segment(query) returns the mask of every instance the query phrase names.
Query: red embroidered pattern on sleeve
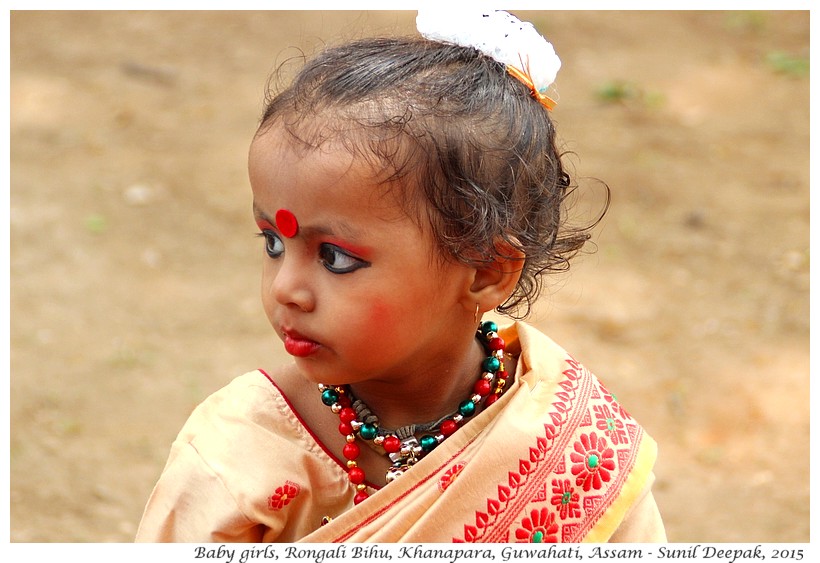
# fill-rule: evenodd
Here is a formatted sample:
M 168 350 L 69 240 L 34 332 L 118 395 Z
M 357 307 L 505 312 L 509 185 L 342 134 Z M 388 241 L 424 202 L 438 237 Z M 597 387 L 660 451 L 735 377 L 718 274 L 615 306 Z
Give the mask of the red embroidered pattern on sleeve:
M 464 536 L 453 538 L 453 542 L 578 542 L 586 535 L 617 496 L 634 464 L 642 429 L 593 375 L 574 359 L 567 357 L 567 365 L 544 427 L 544 435 L 534 436 L 534 444 L 509 472 L 505 483 L 498 483 L 497 497 L 487 499 L 487 511 L 476 511 L 474 522 L 464 525 Z
M 276 488 L 275 493 L 268 498 L 268 508 L 273 511 L 277 511 L 280 510 L 286 506 L 300 493 L 301 489 L 300 485 L 289 480 L 288 480 L 281 486 Z

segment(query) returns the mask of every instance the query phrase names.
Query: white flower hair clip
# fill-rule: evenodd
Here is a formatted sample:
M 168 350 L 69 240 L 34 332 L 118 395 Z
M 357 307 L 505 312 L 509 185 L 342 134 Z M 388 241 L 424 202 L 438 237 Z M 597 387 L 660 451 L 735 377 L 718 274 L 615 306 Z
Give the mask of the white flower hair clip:
M 424 9 L 418 11 L 416 22 L 418 30 L 426 39 L 472 47 L 491 57 L 504 65 L 509 73 L 528 87 L 533 97 L 551 111 L 557 102 L 545 95 L 554 82 L 561 63 L 552 46 L 535 28 L 531 23 L 522 21 L 505 11 L 471 11 L 448 9 Z

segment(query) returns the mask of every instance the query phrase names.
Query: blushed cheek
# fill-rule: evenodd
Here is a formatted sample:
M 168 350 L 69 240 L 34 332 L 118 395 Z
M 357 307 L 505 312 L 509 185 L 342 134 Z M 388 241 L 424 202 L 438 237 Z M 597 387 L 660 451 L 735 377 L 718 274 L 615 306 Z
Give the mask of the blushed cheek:
M 400 320 L 398 312 L 387 303 L 382 300 L 376 299 L 368 302 L 368 319 L 369 325 L 375 334 L 383 334 L 392 330 L 399 326 Z

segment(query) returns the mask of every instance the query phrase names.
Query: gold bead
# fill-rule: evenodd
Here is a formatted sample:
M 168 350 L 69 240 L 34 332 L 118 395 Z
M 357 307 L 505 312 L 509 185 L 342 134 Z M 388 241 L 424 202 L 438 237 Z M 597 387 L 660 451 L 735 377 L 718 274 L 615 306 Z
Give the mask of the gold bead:
M 366 489 L 366 485 L 362 483 L 363 484 L 357 484 L 356 486 L 356 490 L 359 491 L 363 491 Z
M 349 443 L 353 443 L 355 440 L 356 439 L 355 434 L 347 434 L 345 438 L 348 444 Z
M 334 403 L 331 407 L 331 411 L 335 414 L 340 414 L 338 413 L 342 410 L 342 406 L 338 403 Z
M 354 460 L 348 460 L 347 463 L 347 468 L 350 469 L 358 466 L 358 463 Z

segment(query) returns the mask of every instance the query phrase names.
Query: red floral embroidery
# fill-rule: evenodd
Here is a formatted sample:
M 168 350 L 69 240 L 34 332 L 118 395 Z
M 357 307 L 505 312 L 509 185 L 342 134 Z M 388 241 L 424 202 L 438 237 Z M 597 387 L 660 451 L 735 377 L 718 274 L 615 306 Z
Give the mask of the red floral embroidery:
M 545 507 L 539 510 L 535 509 L 531 511 L 529 516 L 524 518 L 521 523 L 521 527 L 516 530 L 515 535 L 518 543 L 557 543 L 558 539 L 557 535 L 559 529 L 558 525 L 555 521 L 555 515 Z
M 593 488 L 597 490 L 601 488 L 603 482 L 609 482 L 611 478 L 611 471 L 615 471 L 614 450 L 608 446 L 605 438 L 600 438 L 593 432 L 589 434 L 582 434 L 579 441 L 574 444 L 574 451 L 570 453 L 570 458 L 573 463 L 571 470 L 572 474 L 576 476 L 576 485 L 581 486 L 586 493 Z
M 445 473 L 439 480 L 439 490 L 442 492 L 452 484 L 460 473 L 464 468 L 466 464 L 464 463 L 458 463 L 448 469 Z
M 558 508 L 560 518 L 564 520 L 568 518 L 573 518 L 581 516 L 580 496 L 572 486 L 569 479 L 552 479 L 552 489 L 553 495 L 550 503 Z
M 268 508 L 271 510 L 280 510 L 289 504 L 300 492 L 301 488 L 298 484 L 288 480 L 285 484 L 279 487 L 275 490 L 274 494 L 269 497 L 268 502 Z
M 509 464 L 506 476 L 497 482 L 497 493 L 488 497 L 485 511 L 476 511 L 474 522 L 465 523 L 462 537 L 453 537 L 453 542 L 578 542 L 583 540 L 618 495 L 633 469 L 644 432 L 620 405 L 615 397 L 587 370 L 572 359 L 567 359 L 567 369 L 543 421 L 544 431 L 526 454 Z M 556 439 L 571 431 L 575 435 L 564 452 L 564 444 Z M 554 450 L 560 443 L 562 451 Z
M 628 420 L 632 418 L 629 414 L 621 405 L 618 401 L 616 396 L 608 391 L 602 384 L 599 386 L 604 398 L 610 405 L 617 415 L 623 418 Z
M 610 440 L 613 445 L 625 444 L 627 441 L 627 435 L 625 429 L 624 422 L 619 418 L 615 418 L 608 405 L 595 405 L 593 408 L 597 421 L 596 425 L 597 429 L 603 431 Z

